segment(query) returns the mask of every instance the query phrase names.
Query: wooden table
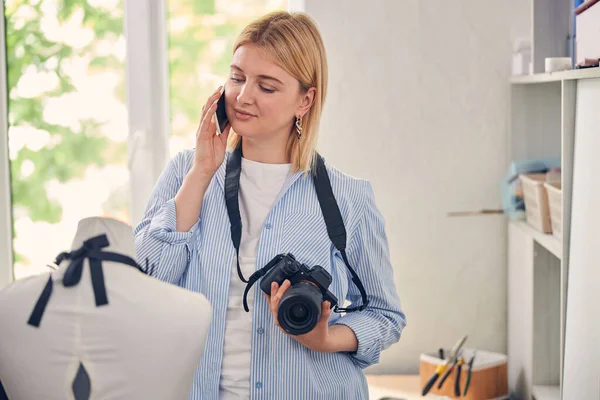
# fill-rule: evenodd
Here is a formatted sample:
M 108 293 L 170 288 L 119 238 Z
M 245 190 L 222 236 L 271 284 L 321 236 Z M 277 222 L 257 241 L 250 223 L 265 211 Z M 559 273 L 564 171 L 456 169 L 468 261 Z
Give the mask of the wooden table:
M 399 399 L 408 400 L 425 399 L 421 394 L 420 379 L 418 375 L 367 375 L 367 379 L 369 386 L 369 399 L 373 400 L 377 400 L 384 397 L 398 398 Z

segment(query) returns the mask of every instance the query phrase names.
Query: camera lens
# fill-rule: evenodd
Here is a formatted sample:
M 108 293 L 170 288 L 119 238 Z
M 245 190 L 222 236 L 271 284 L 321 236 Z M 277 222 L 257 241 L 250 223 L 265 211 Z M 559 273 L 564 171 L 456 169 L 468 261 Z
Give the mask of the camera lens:
M 295 322 L 301 322 L 306 319 L 308 312 L 307 308 L 304 305 L 300 304 L 294 304 L 290 309 L 289 314 L 290 312 L 290 318 Z
M 281 300 L 278 312 L 278 317 L 279 325 L 287 332 L 294 335 L 304 334 L 310 332 L 316 325 L 321 315 L 321 306 L 323 299 L 320 290 L 314 285 L 308 282 L 301 282 L 291 286 L 286 292 Z

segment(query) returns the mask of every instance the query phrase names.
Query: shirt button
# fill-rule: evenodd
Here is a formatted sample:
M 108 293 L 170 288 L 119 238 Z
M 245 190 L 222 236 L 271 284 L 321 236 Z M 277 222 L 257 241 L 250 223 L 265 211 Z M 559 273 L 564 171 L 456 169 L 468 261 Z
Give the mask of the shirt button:
M 255 383 L 257 384 L 255 385 L 257 389 L 261 389 L 262 388 L 262 384 L 260 381 Z
M 262 334 L 264 333 L 264 329 L 262 328 L 258 328 L 257 331 L 258 334 Z
M 272 224 L 271 223 L 267 223 L 265 226 L 266 229 L 270 229 L 272 228 Z

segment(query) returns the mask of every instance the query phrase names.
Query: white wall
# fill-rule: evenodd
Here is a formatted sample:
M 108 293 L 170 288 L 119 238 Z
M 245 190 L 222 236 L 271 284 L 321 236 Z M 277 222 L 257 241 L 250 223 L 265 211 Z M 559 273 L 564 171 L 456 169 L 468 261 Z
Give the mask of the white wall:
M 395 0 L 366 2 L 362 0 L 331 1 L 305 0 L 305 10 L 316 19 L 324 37 L 329 63 L 329 92 L 321 133 L 320 150 L 335 166 L 352 175 L 369 179 L 373 184 L 379 206 L 385 216 L 396 280 L 409 323 L 400 342 L 384 353 L 380 364 L 369 370 L 374 373 L 417 373 L 419 353 L 443 346 L 450 347 L 464 334 L 470 335 L 466 346 L 502 352 L 506 351 L 507 310 L 506 227 L 503 217 L 446 218 L 447 211 L 500 206 L 499 182 L 506 169 L 508 100 L 508 83 L 513 39 L 528 33 L 529 3 L 521 0 L 486 1 L 476 0 Z

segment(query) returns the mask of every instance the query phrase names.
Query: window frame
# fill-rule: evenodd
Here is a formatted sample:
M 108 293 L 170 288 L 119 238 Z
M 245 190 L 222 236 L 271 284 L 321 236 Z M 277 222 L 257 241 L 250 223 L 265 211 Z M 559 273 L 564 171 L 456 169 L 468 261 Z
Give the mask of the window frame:
M 5 25 L 4 2 L 2 8 L 2 18 L 0 18 L 0 114 L 0 289 L 14 281 L 12 226 L 12 209 L 10 175 L 10 164 L 8 146 L 8 114 L 7 103 L 8 99 L 7 86 L 7 75 L 5 29 Z
M 167 5 L 165 1 L 145 0 L 123 0 L 124 12 L 124 34 L 126 42 L 126 78 L 128 121 L 128 162 L 130 173 L 130 207 L 131 223 L 133 228 L 141 221 L 150 195 L 168 160 L 170 128 L 170 98 L 167 21 Z

